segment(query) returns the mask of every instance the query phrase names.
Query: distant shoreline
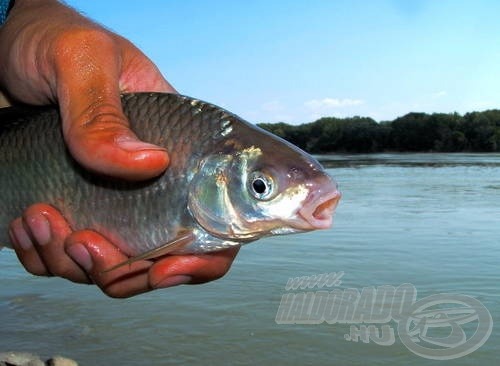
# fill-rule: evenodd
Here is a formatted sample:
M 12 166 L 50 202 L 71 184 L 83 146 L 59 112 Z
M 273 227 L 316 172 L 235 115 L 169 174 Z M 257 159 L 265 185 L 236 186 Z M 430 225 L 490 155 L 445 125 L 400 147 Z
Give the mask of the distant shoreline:
M 473 112 L 462 115 L 455 113 L 450 114 L 438 113 L 431 114 L 421 113 L 410 113 L 391 121 L 377 122 L 369 117 L 355 117 L 347 118 L 325 117 L 313 122 L 299 125 L 290 125 L 282 122 L 278 123 L 260 123 L 258 126 L 284 139 L 313 154 L 350 153 L 483 153 L 500 152 L 500 110 L 489 110 L 481 112 Z

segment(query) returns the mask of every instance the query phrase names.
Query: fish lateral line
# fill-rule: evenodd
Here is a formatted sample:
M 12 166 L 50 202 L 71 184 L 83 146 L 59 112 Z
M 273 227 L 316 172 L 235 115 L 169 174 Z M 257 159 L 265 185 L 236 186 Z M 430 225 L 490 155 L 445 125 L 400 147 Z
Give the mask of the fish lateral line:
M 181 248 L 186 245 L 188 245 L 195 241 L 195 237 L 192 231 L 182 231 L 178 236 L 171 241 L 159 247 L 146 252 L 128 259 L 100 272 L 103 273 L 108 273 L 124 266 L 129 265 L 141 260 L 146 260 L 158 258 L 173 252 L 174 251 Z

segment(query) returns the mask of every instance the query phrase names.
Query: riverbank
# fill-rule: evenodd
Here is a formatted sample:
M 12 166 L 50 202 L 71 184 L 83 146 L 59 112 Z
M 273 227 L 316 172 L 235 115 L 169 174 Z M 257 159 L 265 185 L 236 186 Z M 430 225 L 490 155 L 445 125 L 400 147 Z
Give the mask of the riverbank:
M 30 353 L 22 352 L 0 352 L 0 366 L 78 366 L 78 363 L 76 361 L 60 356 L 55 356 L 43 362 L 39 356 Z

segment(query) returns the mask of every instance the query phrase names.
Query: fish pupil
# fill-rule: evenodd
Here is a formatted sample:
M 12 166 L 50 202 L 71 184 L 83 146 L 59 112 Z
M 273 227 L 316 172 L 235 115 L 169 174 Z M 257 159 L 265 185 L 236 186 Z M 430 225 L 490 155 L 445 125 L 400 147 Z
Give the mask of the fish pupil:
M 267 185 L 262 178 L 258 178 L 253 181 L 252 186 L 254 190 L 257 194 L 263 194 L 265 193 L 267 189 Z

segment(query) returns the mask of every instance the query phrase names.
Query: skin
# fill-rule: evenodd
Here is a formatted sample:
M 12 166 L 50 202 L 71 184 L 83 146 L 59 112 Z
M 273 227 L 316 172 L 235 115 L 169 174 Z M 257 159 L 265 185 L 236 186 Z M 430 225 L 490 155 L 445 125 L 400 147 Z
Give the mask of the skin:
M 157 176 L 167 168 L 169 161 L 168 153 L 162 148 L 139 141 L 130 129 L 121 109 L 119 93 L 147 91 L 176 92 L 150 60 L 129 41 L 105 29 L 54 0 L 17 0 L 5 24 L 0 27 L 0 88 L 12 103 L 20 102 L 38 105 L 58 103 L 62 117 L 62 129 L 68 148 L 75 159 L 89 170 L 123 179 L 140 180 Z M 40 203 L 27 208 L 23 215 L 12 222 L 9 232 L 13 246 L 20 261 L 30 273 L 42 276 L 59 276 L 78 283 L 94 283 L 110 297 L 128 297 L 155 289 L 184 284 L 204 283 L 221 277 L 228 271 L 238 249 L 232 249 L 212 254 L 200 255 L 170 256 L 154 261 L 141 261 L 107 273 L 104 270 L 127 259 L 113 244 L 95 231 L 74 231 L 56 209 L 48 205 Z

